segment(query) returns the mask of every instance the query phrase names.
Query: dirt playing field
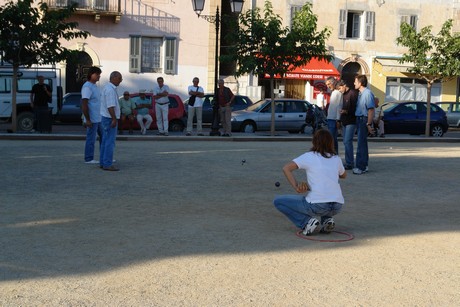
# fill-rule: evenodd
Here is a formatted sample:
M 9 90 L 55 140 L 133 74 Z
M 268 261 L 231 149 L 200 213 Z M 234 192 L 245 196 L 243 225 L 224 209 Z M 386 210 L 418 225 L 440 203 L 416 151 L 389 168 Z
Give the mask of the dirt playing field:
M 460 151 L 458 143 L 370 143 L 370 173 L 360 176 L 350 174 L 341 183 L 346 202 L 343 212 L 336 217 L 337 231 L 353 234 L 355 239 L 345 242 L 316 242 L 297 237 L 295 227 L 272 206 L 275 194 L 293 193 L 282 174 L 281 166 L 311 147 L 308 142 L 153 142 L 118 141 L 115 155 L 121 172 L 103 172 L 96 166 L 83 164 L 83 141 L 4 141 L 0 142 L 1 161 L 0 218 L 0 306 L 356 306 L 458 306 L 460 299 L 460 217 L 458 183 L 460 171 Z M 335 233 L 312 237 L 325 240 L 344 239 L 346 235 Z

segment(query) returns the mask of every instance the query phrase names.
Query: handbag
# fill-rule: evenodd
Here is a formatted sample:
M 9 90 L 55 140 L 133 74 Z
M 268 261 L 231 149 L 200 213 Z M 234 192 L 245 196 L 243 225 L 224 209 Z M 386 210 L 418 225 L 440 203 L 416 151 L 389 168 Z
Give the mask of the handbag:
M 196 95 L 191 95 L 189 99 L 188 104 L 190 106 L 194 106 L 196 98 Z M 199 87 L 198 88 L 197 86 L 196 91 L 198 91 Z

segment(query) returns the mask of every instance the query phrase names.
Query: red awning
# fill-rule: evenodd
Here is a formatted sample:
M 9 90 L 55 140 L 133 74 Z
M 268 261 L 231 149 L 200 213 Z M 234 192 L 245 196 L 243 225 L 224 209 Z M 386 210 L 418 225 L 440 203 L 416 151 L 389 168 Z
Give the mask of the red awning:
M 330 76 L 340 78 L 340 74 L 334 66 L 333 64 L 324 60 L 319 60 L 316 58 L 312 58 L 308 63 L 302 66 L 296 68 L 292 71 L 285 74 L 284 79 L 311 80 L 323 80 Z M 269 78 L 269 75 L 265 74 L 265 78 Z M 280 78 L 280 76 L 275 76 L 275 78 Z

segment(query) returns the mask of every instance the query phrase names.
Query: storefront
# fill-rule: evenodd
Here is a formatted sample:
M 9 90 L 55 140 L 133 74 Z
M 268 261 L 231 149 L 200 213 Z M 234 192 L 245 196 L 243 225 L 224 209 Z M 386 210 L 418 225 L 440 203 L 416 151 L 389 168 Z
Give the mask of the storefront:
M 427 101 L 427 83 L 424 79 L 418 78 L 413 74 L 409 73 L 408 70 L 413 65 L 410 63 L 399 63 L 399 58 L 395 57 L 375 57 L 373 63 L 372 78 L 372 89 L 377 97 L 382 101 L 412 100 L 417 101 Z M 432 85 L 431 92 L 431 102 L 444 101 L 455 101 L 457 83 L 456 78 L 452 80 L 444 83 L 436 82 Z
M 320 92 L 321 89 L 327 91 L 325 80 L 330 77 L 340 78 L 340 74 L 331 62 L 320 60 L 313 58 L 308 63 L 293 70 L 285 74 L 284 78 L 279 77 L 275 77 L 275 95 L 278 97 L 305 99 L 312 102 L 316 99 L 316 95 Z M 268 89 L 268 80 L 269 76 L 265 74 L 265 88 Z M 266 97 L 270 94 L 266 92 Z

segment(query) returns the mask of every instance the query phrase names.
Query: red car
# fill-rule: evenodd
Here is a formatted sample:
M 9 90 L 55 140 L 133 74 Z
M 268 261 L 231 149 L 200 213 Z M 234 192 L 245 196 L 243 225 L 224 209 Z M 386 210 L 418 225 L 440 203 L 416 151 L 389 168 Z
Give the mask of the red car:
M 169 132 L 182 132 L 186 126 L 187 119 L 183 101 L 178 95 L 173 94 L 169 94 L 169 110 L 168 114 L 169 126 Z M 149 113 L 152 117 L 153 121 L 150 127 L 151 130 L 158 129 L 157 124 L 155 110 L 155 101 L 152 93 L 147 92 L 146 95 L 147 99 L 151 102 L 151 106 L 149 109 Z M 135 118 L 133 126 L 135 130 L 139 130 L 140 126 Z M 129 124 L 126 120 L 123 126 L 123 130 L 129 130 Z M 137 98 L 139 95 L 139 93 L 131 93 L 130 96 L 132 98 Z M 134 110 L 134 114 L 137 115 L 137 110 Z

